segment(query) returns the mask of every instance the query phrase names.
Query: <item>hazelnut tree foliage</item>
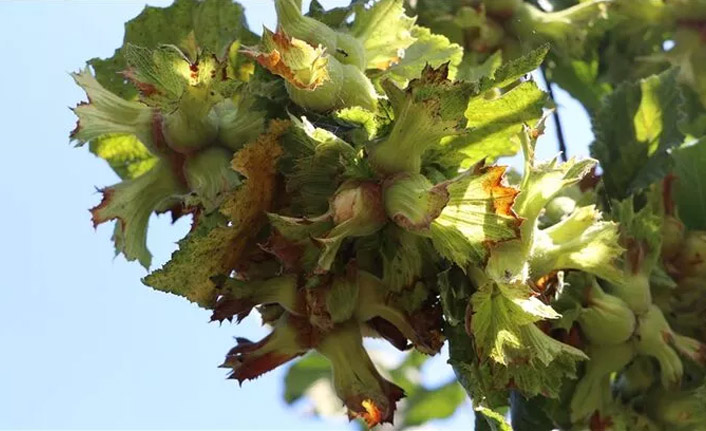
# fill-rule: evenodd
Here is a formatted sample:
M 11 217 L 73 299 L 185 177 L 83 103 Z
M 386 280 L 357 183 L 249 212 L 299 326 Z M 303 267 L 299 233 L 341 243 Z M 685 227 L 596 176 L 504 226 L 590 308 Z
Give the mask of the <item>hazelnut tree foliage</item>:
M 451 415 L 469 394 L 476 412 L 477 430 L 706 430 L 706 0 L 415 0 L 353 0 L 350 6 L 326 10 L 315 0 L 304 13 L 298 0 L 275 0 L 278 25 L 257 35 L 247 28 L 242 7 L 231 0 L 177 0 L 167 8 L 149 7 L 127 24 L 124 43 L 111 58 L 88 60 L 88 67 L 72 75 L 89 97 L 73 110 L 80 120 L 70 137 L 107 162 L 123 180 L 102 190 L 103 200 L 91 211 L 95 225 L 113 221 L 115 251 L 150 268 L 151 256 L 145 242 L 151 214 L 192 215 L 194 224 L 168 262 L 142 279 L 147 286 L 182 297 L 211 312 L 213 321 L 239 322 L 255 310 L 273 331 L 260 341 L 239 338 L 222 365 L 241 384 L 290 361 L 285 398 L 290 403 L 306 395 L 316 380 L 328 379 L 350 416 L 369 428 L 392 420 L 400 428 Z M 590 159 L 535 160 L 535 144 L 555 106 L 529 75 L 536 70 L 580 101 L 591 115 L 595 136 Z M 456 380 L 435 388 L 422 387 L 409 376 L 447 343 Z M 369 336 L 382 337 L 398 349 L 412 351 L 397 369 L 379 369 L 361 344 Z M 524 155 L 524 171 L 513 174 L 494 160 L 520 152 Z

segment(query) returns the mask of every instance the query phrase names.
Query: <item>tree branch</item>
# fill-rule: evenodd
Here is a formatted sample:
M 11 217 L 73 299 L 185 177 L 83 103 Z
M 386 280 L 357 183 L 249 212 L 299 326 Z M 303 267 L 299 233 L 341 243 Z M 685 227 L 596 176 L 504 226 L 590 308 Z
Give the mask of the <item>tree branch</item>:
M 546 83 L 549 95 L 555 105 L 555 108 L 552 115 L 555 121 L 556 126 L 557 130 L 558 144 L 559 150 L 561 153 L 561 157 L 562 161 L 567 161 L 568 157 L 566 143 L 564 137 L 559 111 L 557 106 L 552 87 L 552 82 L 547 79 L 546 73 L 544 67 L 540 67 L 540 71 L 545 82 Z

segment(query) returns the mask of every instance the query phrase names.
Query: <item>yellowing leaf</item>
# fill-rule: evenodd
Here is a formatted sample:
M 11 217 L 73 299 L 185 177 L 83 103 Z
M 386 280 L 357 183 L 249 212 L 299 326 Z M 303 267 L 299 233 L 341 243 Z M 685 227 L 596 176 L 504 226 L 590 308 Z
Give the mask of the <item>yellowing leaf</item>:
M 121 134 L 108 134 L 95 139 L 90 142 L 90 151 L 99 157 L 107 161 L 111 168 L 123 179 L 131 179 L 137 177 L 151 169 L 157 162 L 157 158 L 149 152 L 145 146 L 133 135 Z
M 324 50 L 321 46 L 315 47 L 302 40 L 297 39 L 280 32 L 274 33 L 265 28 L 260 48 L 252 48 L 242 51 L 247 55 L 253 58 L 262 66 L 271 72 L 280 76 L 296 87 L 301 89 L 314 90 L 322 84 L 329 78 L 327 69 L 328 57 L 324 55 Z
M 236 153 L 232 162 L 233 167 L 245 177 L 245 183 L 225 198 L 220 210 L 222 214 L 215 213 L 205 218 L 202 223 L 197 224 L 197 228 L 180 242 L 180 249 L 174 253 L 171 260 L 162 268 L 154 272 L 144 279 L 145 284 L 160 290 L 183 296 L 205 308 L 213 307 L 216 296 L 216 288 L 211 278 L 217 275 L 226 275 L 237 266 L 251 245 L 254 238 L 266 221 L 266 211 L 271 209 L 276 183 L 276 163 L 282 151 L 278 141 L 289 125 L 288 121 L 273 120 L 270 124 L 268 131 Z
M 642 94 L 642 98 L 639 106 L 634 116 L 634 120 L 635 136 L 638 141 L 643 141 L 648 143 L 648 154 L 651 155 L 656 150 L 658 143 L 658 139 L 663 130 L 663 119 L 661 103 L 658 92 L 661 82 L 654 80 L 644 80 L 640 82 Z

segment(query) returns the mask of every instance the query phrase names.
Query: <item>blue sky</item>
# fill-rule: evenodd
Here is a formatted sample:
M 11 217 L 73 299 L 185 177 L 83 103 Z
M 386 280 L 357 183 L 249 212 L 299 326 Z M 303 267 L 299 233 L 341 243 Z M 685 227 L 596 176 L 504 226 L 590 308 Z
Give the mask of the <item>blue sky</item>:
M 267 333 L 254 318 L 239 326 L 208 324 L 209 314 L 184 300 L 148 289 L 139 280 L 145 273 L 139 265 L 114 256 L 108 224 L 93 230 L 87 209 L 100 202 L 96 187 L 111 185 L 118 180 L 106 164 L 83 149 L 72 148 L 67 137 L 76 120 L 68 108 L 86 97 L 68 76 L 92 57 L 108 57 L 122 43 L 123 23 L 141 12 L 145 1 L 4 1 L 0 2 L 0 44 L 5 58 L 0 73 L 2 99 L 0 103 L 1 148 L 0 195 L 2 199 L 0 253 L 0 428 L 101 429 L 328 429 L 347 426 L 308 418 L 298 409 L 287 408 L 281 401 L 283 368 L 239 387 L 217 367 L 237 335 L 258 339 Z M 148 246 L 155 256 L 155 267 L 165 262 L 189 227 L 185 219 L 172 226 L 166 216 L 152 218 Z M 573 102 L 562 95 L 558 103 L 566 108 L 566 125 L 573 154 L 587 154 L 586 145 L 591 139 L 586 119 Z M 244 0 L 250 25 L 255 30 L 274 24 L 273 3 L 268 0 Z M 470 428 L 471 411 L 463 411 L 454 419 L 434 424 L 440 428 Z M 427 381 L 442 380 L 450 375 L 439 358 L 428 370 Z M 540 148 L 540 154 L 546 156 L 557 152 L 551 131 Z M 321 3 L 333 7 L 348 2 L 328 0 Z M 152 5 L 167 5 L 171 1 L 148 1 Z

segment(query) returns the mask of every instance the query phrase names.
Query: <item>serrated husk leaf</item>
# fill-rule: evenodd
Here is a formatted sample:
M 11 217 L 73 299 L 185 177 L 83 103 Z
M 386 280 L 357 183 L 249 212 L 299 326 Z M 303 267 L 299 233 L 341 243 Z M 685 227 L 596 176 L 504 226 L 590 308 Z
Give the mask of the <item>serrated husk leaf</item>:
M 392 174 L 401 172 L 418 173 L 421 168 L 423 154 L 429 149 L 437 145 L 443 137 L 464 133 L 464 128 L 467 120 L 463 117 L 468 99 L 476 87 L 467 83 L 453 82 L 448 79 L 448 64 L 435 69 L 427 65 L 422 72 L 421 77 L 410 82 L 405 90 L 400 89 L 390 81 L 384 81 L 383 86 L 394 111 L 395 121 L 388 137 L 382 142 L 370 149 L 371 165 L 383 174 Z
M 469 263 L 479 263 L 485 260 L 490 245 L 518 237 L 521 221 L 512 210 L 518 191 L 504 184 L 504 167 L 488 167 L 476 166 L 455 179 L 435 186 L 445 190 L 448 195 L 448 202 L 440 214 L 432 223 L 429 235 L 437 251 L 446 258 L 454 262 L 462 268 L 466 268 Z
M 176 46 L 182 51 L 187 53 L 192 59 L 197 57 L 199 51 L 212 52 L 221 58 L 226 55 L 231 44 L 237 40 L 244 44 L 254 43 L 256 36 L 247 27 L 242 5 L 230 0 L 178 0 L 166 8 L 147 6 L 137 17 L 125 23 L 125 34 L 122 47 L 116 50 L 113 56 L 105 59 L 93 58 L 88 63 L 94 68 L 98 81 L 111 91 L 128 100 L 136 97 L 136 89 L 126 83 L 124 78 L 120 73 L 127 69 L 125 54 L 125 47 L 130 44 L 152 49 L 164 44 L 170 44 Z
M 306 336 L 307 323 L 300 318 L 285 313 L 276 323 L 272 332 L 267 336 L 258 342 L 254 343 L 246 339 L 238 338 L 238 344 L 229 351 L 221 368 L 228 368 L 232 370 L 227 378 L 236 380 L 240 383 L 247 380 L 251 380 L 293 359 L 306 353 L 312 345 L 312 339 Z
M 308 90 L 314 90 L 325 82 L 329 77 L 327 66 L 329 60 L 321 46 L 315 47 L 302 40 L 297 39 L 280 32 L 274 33 L 264 28 L 261 46 L 257 48 L 246 49 L 242 51 L 271 72 L 284 78 L 295 87 Z
M 90 103 L 83 103 L 74 108 L 74 112 L 79 118 L 76 128 L 71 134 L 71 138 L 82 144 L 107 135 L 116 134 L 125 134 L 134 136 L 141 142 L 153 153 L 155 149 L 152 143 L 152 134 L 153 114 L 152 109 L 142 103 L 124 100 L 103 87 L 87 69 L 71 75 L 75 82 L 85 90 Z
M 151 215 L 163 206 L 165 202 L 170 201 L 183 192 L 182 187 L 178 180 L 164 163 L 158 162 L 154 167 L 144 174 L 136 178 L 127 180 L 102 190 L 103 198 L 100 204 L 91 210 L 94 227 L 109 220 L 116 220 L 117 224 L 113 239 L 116 245 L 116 251 L 124 254 L 127 260 L 138 260 L 145 268 L 149 268 L 151 261 L 151 254 L 148 250 L 146 244 L 148 222 Z
M 432 221 L 438 217 L 449 200 L 448 192 L 442 187 L 435 187 L 427 178 L 420 174 L 410 174 L 404 173 L 388 178 L 384 184 L 383 191 L 383 200 L 387 214 L 395 223 L 406 230 L 414 232 L 428 232 Z
M 336 393 L 344 402 L 348 410 L 350 418 L 360 417 L 371 427 L 384 422 L 391 422 L 396 408 L 396 404 L 404 395 L 404 391 L 396 385 L 384 379 L 376 369 L 362 345 L 362 337 L 358 326 L 351 322 L 338 326 L 323 339 L 315 349 L 330 361 L 333 373 L 333 382 Z

